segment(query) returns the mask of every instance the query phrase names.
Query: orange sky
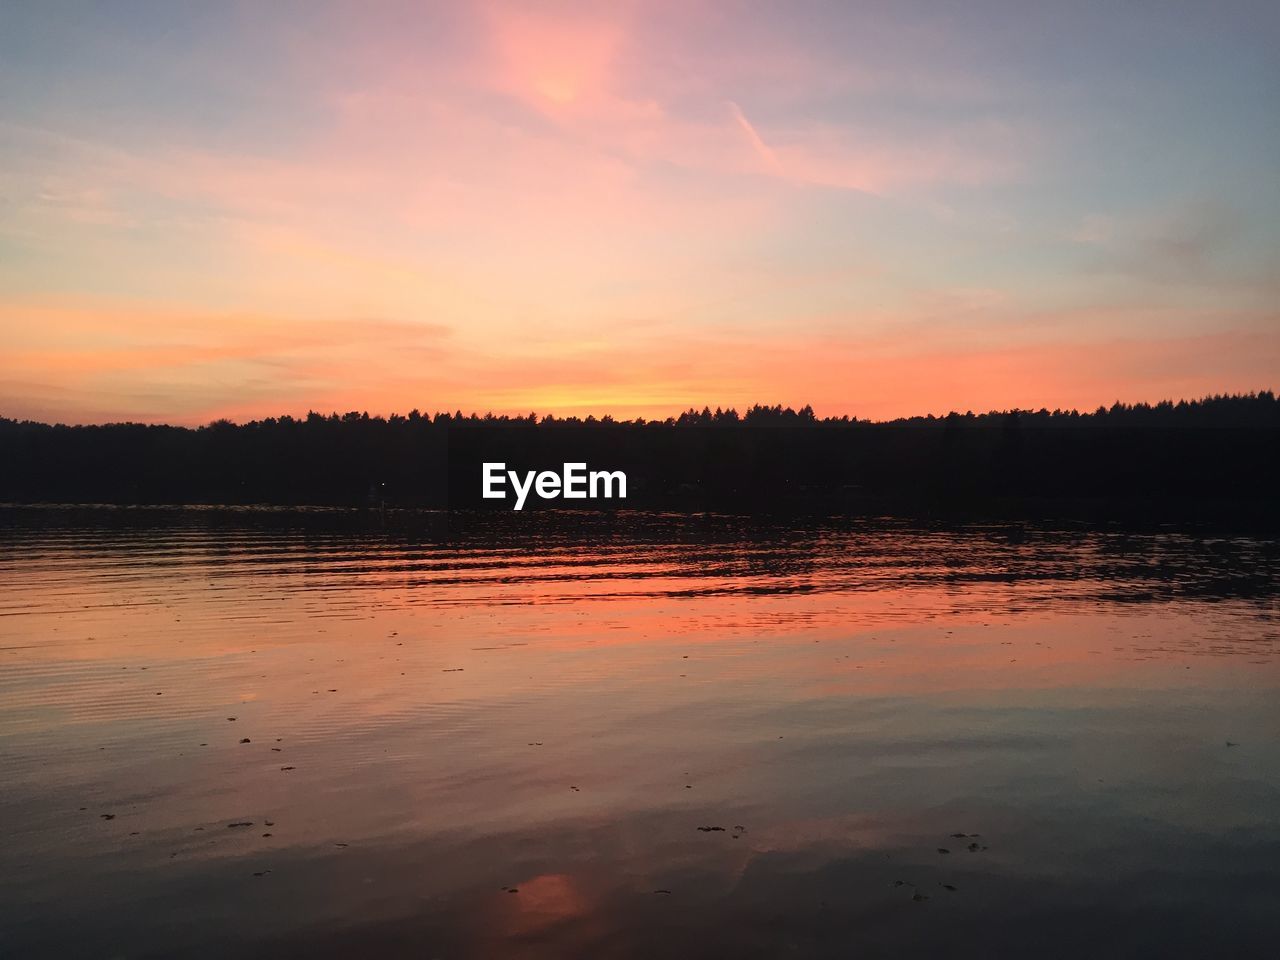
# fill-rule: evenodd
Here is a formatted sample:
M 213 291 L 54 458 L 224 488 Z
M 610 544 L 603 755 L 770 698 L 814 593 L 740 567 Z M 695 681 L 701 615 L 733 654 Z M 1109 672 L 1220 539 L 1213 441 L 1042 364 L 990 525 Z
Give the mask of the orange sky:
M 310 411 L 444 409 L 666 416 L 690 406 L 781 403 L 874 418 L 957 409 L 1072 407 L 1273 388 L 1280 365 L 1280 196 L 1274 116 L 1276 18 L 1243 9 L 1233 18 L 1181 10 L 1155 29 L 1138 14 L 1089 5 L 1049 15 L 986 0 L 954 15 L 913 3 L 754 5 L 735 3 L 326 3 L 182 11 L 146 3 L 118 16 L 18 10 L 0 45 L 0 415 L 77 422 L 127 419 L 192 423 Z

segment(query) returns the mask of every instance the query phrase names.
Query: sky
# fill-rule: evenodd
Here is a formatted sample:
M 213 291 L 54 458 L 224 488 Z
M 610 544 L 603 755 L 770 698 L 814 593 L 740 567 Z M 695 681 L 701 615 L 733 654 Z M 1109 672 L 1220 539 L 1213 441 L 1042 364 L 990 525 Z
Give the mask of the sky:
M 880 418 L 968 409 L 1061 408 L 1280 388 L 1280 4 L 1269 2 L 747 2 L 116 2 L 83 4 L 0 0 L 0 416 L 78 423 L 128 420 L 192 424 L 331 410 L 449 410 L 663 417 L 693 406 L 812 405 L 819 414 Z

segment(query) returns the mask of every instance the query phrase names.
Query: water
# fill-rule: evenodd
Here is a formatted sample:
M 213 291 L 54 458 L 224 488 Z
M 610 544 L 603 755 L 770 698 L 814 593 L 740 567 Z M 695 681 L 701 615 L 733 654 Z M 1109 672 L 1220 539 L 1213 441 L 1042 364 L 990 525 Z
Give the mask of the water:
M 999 525 L 944 528 L 875 521 L 764 525 L 723 518 L 499 516 L 385 529 L 339 514 L 6 510 L 0 517 L 0 955 L 8 957 L 898 957 L 1271 955 L 1280 932 L 1280 546 L 1273 540 Z

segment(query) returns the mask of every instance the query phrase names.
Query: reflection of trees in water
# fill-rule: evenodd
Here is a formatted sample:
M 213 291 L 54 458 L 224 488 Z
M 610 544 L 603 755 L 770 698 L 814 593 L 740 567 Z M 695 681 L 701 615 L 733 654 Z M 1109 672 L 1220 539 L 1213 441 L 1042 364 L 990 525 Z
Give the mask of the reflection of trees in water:
M 1272 539 L 1027 524 L 922 524 L 904 521 L 821 520 L 770 522 L 731 517 L 640 514 L 484 513 L 452 518 L 441 514 L 401 513 L 384 527 L 354 512 L 267 510 L 141 510 L 22 508 L 0 509 L 0 542 L 75 553 L 103 546 L 144 556 L 156 568 L 198 565 L 215 577 L 251 571 L 256 578 L 305 576 L 337 586 L 395 582 L 408 587 L 480 584 L 531 585 L 569 601 L 587 584 L 595 596 L 680 596 L 931 591 L 959 608 L 1096 603 L 1132 605 L 1177 601 L 1247 601 L 1261 616 L 1273 616 L 1280 593 L 1280 541 Z

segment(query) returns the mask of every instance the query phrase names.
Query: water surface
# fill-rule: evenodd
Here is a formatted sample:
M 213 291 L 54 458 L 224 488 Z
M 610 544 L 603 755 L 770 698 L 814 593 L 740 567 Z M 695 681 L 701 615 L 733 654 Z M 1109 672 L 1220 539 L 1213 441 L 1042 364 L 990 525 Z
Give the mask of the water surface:
M 382 525 L 332 513 L 8 509 L 0 522 L 0 955 L 18 957 L 890 957 L 1271 955 L 1280 932 L 1280 568 L 1276 541 L 1183 532 L 855 521 L 762 524 L 728 518 L 496 516 Z

